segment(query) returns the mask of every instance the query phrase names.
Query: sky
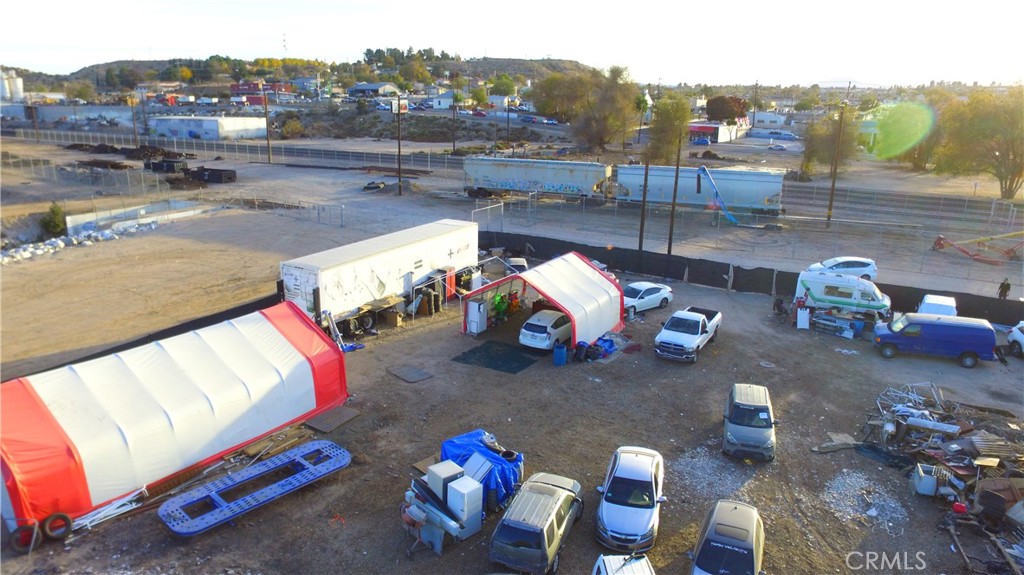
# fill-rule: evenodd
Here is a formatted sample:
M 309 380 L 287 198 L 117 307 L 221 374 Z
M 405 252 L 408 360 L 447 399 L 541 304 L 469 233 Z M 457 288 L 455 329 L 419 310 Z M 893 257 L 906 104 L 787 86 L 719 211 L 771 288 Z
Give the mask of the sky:
M 0 41 L 0 65 L 59 75 L 70 74 L 87 66 L 121 60 L 205 59 L 213 54 L 246 60 L 263 57 L 316 59 L 327 62 L 359 62 L 367 49 L 431 49 L 466 58 L 570 59 L 605 71 L 613 66 L 628 67 L 630 78 L 642 84 L 779 85 L 851 85 L 863 88 L 923 85 L 932 81 L 1015 84 L 1024 82 L 1019 26 L 1024 14 L 1024 4 L 1018 0 L 990 0 L 976 4 L 912 0 L 861 0 L 847 3 L 798 0 L 789 2 L 650 0 L 638 3 L 567 0 L 457 3 L 355 0 L 247 0 L 177 0 L 169 2 L 51 0 L 43 4 L 22 1 L 6 5 Z

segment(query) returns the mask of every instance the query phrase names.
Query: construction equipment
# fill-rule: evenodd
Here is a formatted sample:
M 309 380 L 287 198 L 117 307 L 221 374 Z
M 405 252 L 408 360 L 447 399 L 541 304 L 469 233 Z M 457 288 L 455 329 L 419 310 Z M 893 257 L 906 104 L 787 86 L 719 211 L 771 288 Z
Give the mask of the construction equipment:
M 933 243 L 931 249 L 936 250 L 952 247 L 966 256 L 978 261 L 992 265 L 1003 265 L 1005 261 L 988 256 L 983 252 L 990 251 L 998 253 L 1010 261 L 1021 261 L 1022 257 L 1020 251 L 1024 245 L 1024 241 L 1019 241 L 1010 248 L 1004 248 L 992 245 L 988 242 L 995 240 L 1018 238 L 1024 237 L 1024 230 L 1000 235 L 988 236 L 953 242 L 940 235 L 936 239 Z M 977 246 L 978 251 L 972 251 L 965 247 L 969 243 Z

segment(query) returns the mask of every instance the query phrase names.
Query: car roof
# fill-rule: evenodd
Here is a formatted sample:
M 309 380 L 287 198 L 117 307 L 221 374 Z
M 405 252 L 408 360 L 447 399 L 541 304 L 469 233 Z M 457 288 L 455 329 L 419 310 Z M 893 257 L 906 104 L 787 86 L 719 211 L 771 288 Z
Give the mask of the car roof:
M 839 256 L 822 261 L 821 263 L 826 266 L 842 262 L 855 261 L 862 262 L 869 265 L 873 265 L 876 263 L 869 258 L 860 257 L 856 256 Z
M 629 287 L 633 287 L 640 290 L 644 290 L 652 287 L 667 288 L 664 284 L 662 284 L 646 281 L 641 281 L 628 284 Z
M 944 324 L 977 327 L 984 327 L 989 329 L 993 329 L 990 322 L 986 319 L 944 315 L 912 313 L 903 314 L 909 322 L 916 323 L 924 323 L 937 325 Z
M 748 504 L 732 500 L 723 499 L 716 502 L 708 527 L 707 538 L 717 541 L 727 541 L 733 544 L 742 544 L 748 548 L 753 548 L 756 534 L 758 527 L 759 514 L 756 508 Z
M 733 398 L 735 402 L 747 405 L 769 405 L 770 398 L 768 389 L 764 386 L 754 384 L 736 383 L 733 387 Z
M 651 479 L 651 470 L 656 462 L 663 457 L 656 451 L 646 448 L 631 446 L 624 446 L 619 448 L 615 451 L 618 455 L 618 463 L 615 472 L 615 476 L 624 477 L 630 479 L 647 480 Z
M 537 312 L 530 317 L 527 321 L 527 323 L 533 323 L 543 325 L 549 325 L 559 318 L 561 316 L 565 315 L 563 312 L 555 310 L 546 309 Z
M 539 473 L 531 476 L 520 488 L 502 519 L 503 522 L 513 522 L 536 527 L 543 527 L 545 523 L 565 494 L 572 494 L 572 490 L 561 488 L 557 484 L 570 484 L 575 488 L 579 486 L 573 480 L 552 474 L 544 473 Z

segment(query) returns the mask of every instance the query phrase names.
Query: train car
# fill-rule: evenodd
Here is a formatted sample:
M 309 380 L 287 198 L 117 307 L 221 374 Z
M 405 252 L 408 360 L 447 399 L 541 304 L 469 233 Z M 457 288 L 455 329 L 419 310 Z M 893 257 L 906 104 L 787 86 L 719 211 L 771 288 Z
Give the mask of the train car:
M 591 197 L 604 196 L 604 186 L 612 174 L 612 166 L 591 162 L 499 158 L 493 157 L 467 157 L 462 161 L 466 175 L 464 188 L 469 196 L 485 198 L 512 192 L 551 194 Z
M 729 210 L 776 216 L 784 213 L 781 201 L 784 169 L 735 167 L 708 170 L 717 184 L 722 201 Z M 698 168 L 680 167 L 676 204 L 682 206 L 714 208 L 714 190 L 705 181 L 700 194 L 697 189 L 697 178 Z M 615 199 L 620 201 L 641 202 L 644 177 L 644 165 L 615 165 L 615 179 L 618 185 Z M 648 177 L 648 202 L 659 204 L 671 204 L 672 200 L 676 170 L 674 166 L 650 166 Z

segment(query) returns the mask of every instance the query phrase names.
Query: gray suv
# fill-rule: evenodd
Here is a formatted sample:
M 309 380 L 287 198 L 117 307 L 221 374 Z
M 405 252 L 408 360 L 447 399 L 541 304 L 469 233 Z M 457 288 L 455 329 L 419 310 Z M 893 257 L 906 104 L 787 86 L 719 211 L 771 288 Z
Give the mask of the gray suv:
M 571 528 L 579 519 L 583 512 L 585 502 L 578 496 L 582 486 L 574 480 L 550 473 L 535 473 L 520 487 L 492 535 L 489 556 L 491 561 L 502 564 L 514 570 L 539 575 L 557 572 L 561 547 Z
M 774 417 L 774 412 L 767 387 L 743 383 L 738 383 L 733 385 L 726 403 L 724 414 L 724 424 L 722 449 L 725 454 L 737 457 L 770 461 L 774 459 L 776 438 L 775 427 L 779 423 Z

